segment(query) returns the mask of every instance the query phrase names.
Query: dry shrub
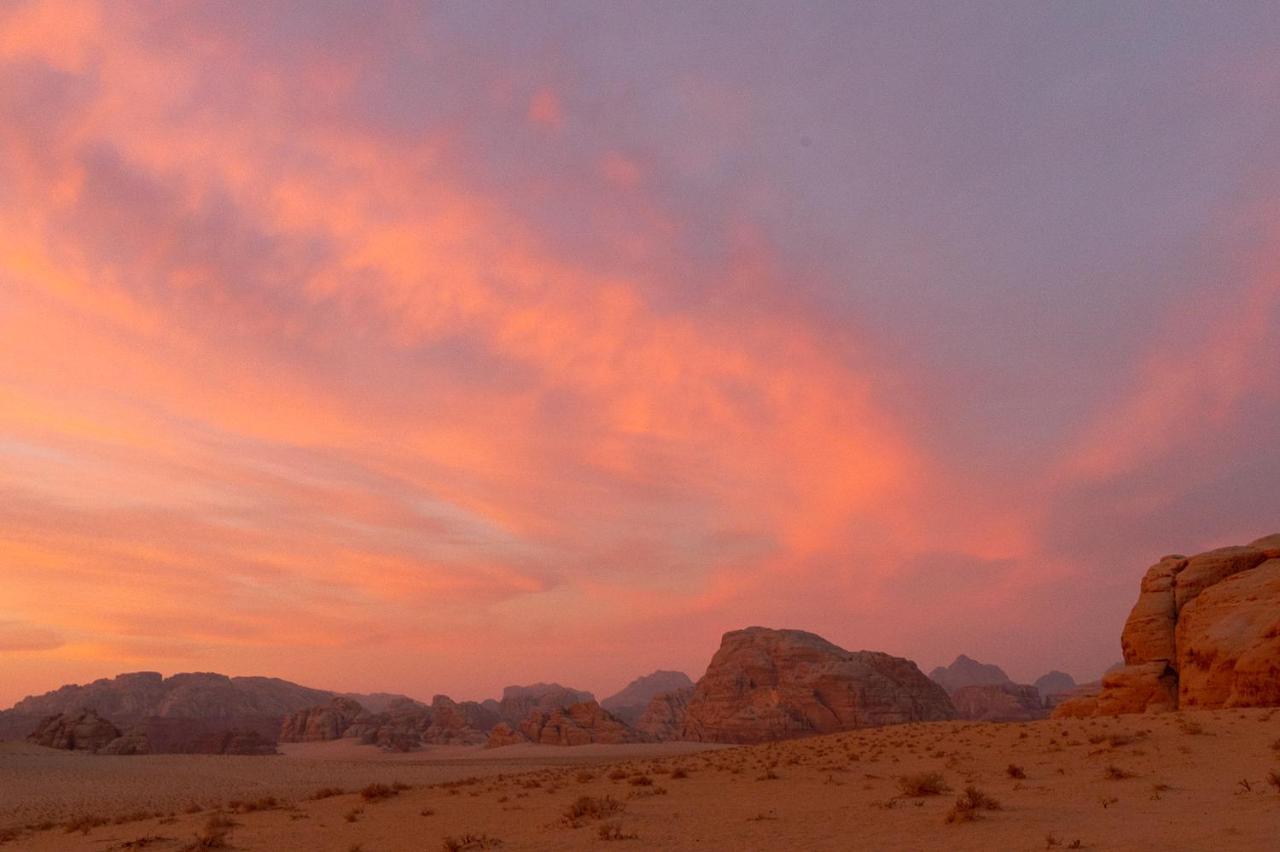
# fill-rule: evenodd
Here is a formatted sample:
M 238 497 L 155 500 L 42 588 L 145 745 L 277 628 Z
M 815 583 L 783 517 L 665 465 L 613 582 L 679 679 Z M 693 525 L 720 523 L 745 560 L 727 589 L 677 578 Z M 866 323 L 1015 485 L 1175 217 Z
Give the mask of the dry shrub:
M 608 817 L 621 812 L 625 809 L 625 805 L 609 796 L 601 797 L 582 796 L 569 805 L 561 819 L 562 824 L 575 829 L 587 822 Z
M 671 772 L 670 777 L 672 779 L 685 779 L 689 777 L 689 774 L 687 770 L 681 767 L 677 767 Z
M 631 786 L 650 786 L 654 784 L 653 779 L 646 775 L 641 774 L 631 777 L 628 782 Z
M 1104 771 L 1104 777 L 1108 780 L 1123 780 L 1135 777 L 1133 773 L 1128 771 L 1113 764 L 1109 764 Z
M 966 786 L 964 793 L 958 798 L 944 820 L 949 823 L 971 822 L 979 819 L 982 811 L 992 811 L 1001 809 L 1001 805 L 994 799 L 984 793 L 974 786 Z
M 941 773 L 931 771 L 898 777 L 898 785 L 903 796 L 916 798 L 941 794 L 950 790 Z
M 613 822 L 599 825 L 598 834 L 599 839 L 605 841 L 612 841 L 638 839 L 638 834 L 634 833 L 624 833 L 620 822 Z
M 111 820 L 96 814 L 79 816 L 78 817 L 65 823 L 64 828 L 66 833 L 73 833 L 77 831 L 87 835 L 92 829 L 101 826 L 110 824 Z
M 1006 769 L 1006 774 L 1013 779 L 1025 779 L 1026 777 L 1025 770 L 1020 766 L 1010 763 Z
M 484 850 L 497 848 L 502 845 L 502 841 L 484 834 L 474 834 L 468 833 L 455 837 L 450 836 L 444 838 L 442 844 L 443 852 L 470 852 L 470 850 Z
M 318 789 L 310 796 L 310 800 L 321 800 L 346 794 L 344 789 L 333 787 L 323 787 Z
M 399 794 L 399 790 L 395 787 L 380 783 L 375 782 L 368 785 L 360 791 L 361 798 L 367 802 L 374 802 L 384 800 L 395 796 Z

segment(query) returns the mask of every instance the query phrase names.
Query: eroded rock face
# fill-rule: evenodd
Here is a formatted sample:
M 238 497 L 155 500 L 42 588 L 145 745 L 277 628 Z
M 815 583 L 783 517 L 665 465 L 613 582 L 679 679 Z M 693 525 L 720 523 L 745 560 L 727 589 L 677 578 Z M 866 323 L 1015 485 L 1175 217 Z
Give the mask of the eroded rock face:
M 951 693 L 951 699 L 959 718 L 968 720 L 998 722 L 1012 722 L 1029 721 L 1045 718 L 1048 714 L 1043 705 L 1039 690 L 1035 686 L 1011 683 L 964 686 Z
M 634 726 L 642 735 L 657 741 L 663 741 L 679 739 L 683 733 L 688 704 L 694 689 L 693 685 L 677 691 L 655 695 Z
M 1149 569 L 1142 580 L 1139 597 L 1127 621 L 1121 638 L 1126 666 L 1105 676 L 1099 694 L 1065 701 L 1055 709 L 1054 715 L 1071 716 L 1165 711 L 1181 707 L 1280 706 L 1280 538 L 1279 534 L 1261 538 L 1248 545 L 1220 548 L 1187 558 L 1170 555 Z
M 1177 627 L 1179 702 L 1184 707 L 1280 706 L 1280 559 L 1270 559 L 1249 570 L 1237 573 L 1203 591 L 1181 611 Z
M 686 710 L 682 739 L 714 742 L 751 743 L 900 722 L 953 719 L 955 710 L 944 689 L 924 676 L 913 662 L 878 652 L 849 652 L 810 632 L 754 627 L 726 633 L 704 677 L 697 683 Z
M 693 681 L 683 672 L 661 670 L 634 680 L 618 693 L 602 700 L 599 705 L 629 725 L 635 726 L 641 717 L 645 713 L 654 697 L 661 694 L 670 693 L 693 687 Z
M 27 739 L 31 742 L 46 747 L 67 750 L 95 752 L 121 736 L 121 732 L 112 723 L 98 715 L 94 710 L 85 709 L 75 713 L 64 713 L 46 718 Z
M 285 719 L 279 738 L 281 742 L 308 742 L 340 739 L 353 722 L 367 712 L 364 707 L 350 698 L 337 697 L 328 704 L 300 710 Z
M 121 756 L 150 754 L 151 750 L 150 742 L 145 729 L 141 727 L 135 727 L 127 731 L 121 736 L 113 740 L 98 750 L 98 754 L 116 755 Z
M 506 722 L 499 722 L 489 733 L 485 748 L 496 748 L 525 743 L 529 741 L 525 736 Z
M 514 730 L 505 723 L 492 731 L 486 746 L 493 747 L 521 742 L 530 742 L 544 745 L 573 746 L 597 743 L 615 744 L 645 741 L 644 737 L 629 727 L 592 700 L 546 711 L 536 710 Z
M 539 683 L 525 686 L 509 686 L 504 688 L 503 697 L 497 708 L 500 719 L 516 726 L 522 723 L 535 711 L 549 711 L 569 706 L 576 703 L 596 700 L 592 693 L 562 686 L 557 683 Z
M 967 686 L 992 685 L 1013 682 L 999 666 L 981 663 L 961 653 L 949 666 L 936 668 L 929 674 L 929 678 L 940 685 L 950 693 Z

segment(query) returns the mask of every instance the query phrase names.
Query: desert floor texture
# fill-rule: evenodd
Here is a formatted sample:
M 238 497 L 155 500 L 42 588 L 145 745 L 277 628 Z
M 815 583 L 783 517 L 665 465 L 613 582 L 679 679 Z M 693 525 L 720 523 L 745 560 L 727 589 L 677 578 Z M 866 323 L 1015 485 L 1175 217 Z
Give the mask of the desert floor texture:
M 139 758 L 72 755 L 15 743 L 0 744 L 0 850 L 311 850 L 341 852 L 504 849 L 893 850 L 943 849 L 1272 850 L 1280 848 L 1280 711 L 1245 709 L 1005 724 L 953 722 L 902 725 L 748 747 L 712 748 L 684 743 L 636 746 L 441 748 L 394 757 L 346 742 L 285 746 L 286 755 L 272 758 L 156 756 Z

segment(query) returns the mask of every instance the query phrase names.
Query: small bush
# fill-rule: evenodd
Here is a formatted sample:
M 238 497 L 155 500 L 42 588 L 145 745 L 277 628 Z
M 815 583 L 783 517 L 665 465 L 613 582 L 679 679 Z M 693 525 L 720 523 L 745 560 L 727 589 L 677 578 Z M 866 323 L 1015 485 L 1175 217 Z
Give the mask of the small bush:
M 333 787 L 323 787 L 318 789 L 310 796 L 310 800 L 321 800 L 346 794 L 344 789 Z
M 624 833 L 620 822 L 613 822 L 600 825 L 598 831 L 599 839 L 605 841 L 611 841 L 637 839 L 639 834 L 633 833 Z
M 1124 780 L 1134 777 L 1134 773 L 1125 770 L 1113 764 L 1109 764 L 1104 771 L 1104 777 L 1108 780 Z
M 399 794 L 399 790 L 394 787 L 379 783 L 371 783 L 361 790 L 360 794 L 363 800 L 370 802 L 380 801 L 395 796 Z
M 630 778 L 628 783 L 633 786 L 650 786 L 654 784 L 653 779 L 646 775 L 637 775 Z
M 903 796 L 916 798 L 941 794 L 950 790 L 942 775 L 937 772 L 923 772 L 912 775 L 898 777 L 898 785 Z
M 444 837 L 442 845 L 443 852 L 470 852 L 470 850 L 484 850 L 497 848 L 503 845 L 501 841 L 484 834 L 477 835 L 469 833 L 456 837 Z
M 628 777 L 630 773 L 620 768 L 618 768 L 611 771 L 607 776 L 609 780 L 622 780 Z
M 683 768 L 678 767 L 671 772 L 670 777 L 673 779 L 685 779 L 689 777 L 688 771 Z
M 1020 766 L 1010 763 L 1006 769 L 1006 774 L 1013 779 L 1025 779 L 1026 775 L 1024 769 Z
M 947 815 L 945 821 L 951 823 L 971 822 L 979 819 L 982 811 L 989 811 L 1000 810 L 1001 806 L 998 802 L 975 787 L 971 785 L 965 788 L 964 794 L 959 797 Z
M 561 819 L 562 824 L 574 828 L 578 827 L 587 822 L 611 816 L 624 810 L 625 805 L 609 796 L 601 797 L 582 796 L 569 805 Z

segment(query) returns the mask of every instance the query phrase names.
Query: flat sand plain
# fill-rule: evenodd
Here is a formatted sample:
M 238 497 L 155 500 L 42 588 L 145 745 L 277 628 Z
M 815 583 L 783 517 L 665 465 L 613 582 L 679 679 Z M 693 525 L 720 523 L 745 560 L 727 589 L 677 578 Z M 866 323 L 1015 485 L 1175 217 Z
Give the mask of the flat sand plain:
M 1280 711 L 1244 709 L 1001 725 L 957 722 L 895 726 L 758 746 L 709 750 L 686 744 L 555 749 L 528 747 L 365 757 L 344 743 L 300 747 L 278 758 L 112 758 L 38 753 L 22 746 L 0 756 L 0 824 L 13 826 L 6 850 L 176 850 L 213 848 L 379 852 L 464 849 L 867 850 L 1273 850 L 1280 849 Z M 66 813 L 83 803 L 83 827 L 20 828 L 42 807 Z M 147 794 L 175 804 L 173 814 L 133 814 L 129 805 Z M 970 811 L 955 805 L 971 785 L 998 806 Z M 411 787 L 368 797 L 357 791 L 371 782 L 392 785 Z M 336 787 L 350 792 L 310 800 L 319 787 Z M 927 790 L 939 781 L 949 789 L 930 794 Z M 59 781 L 78 793 L 59 792 Z

